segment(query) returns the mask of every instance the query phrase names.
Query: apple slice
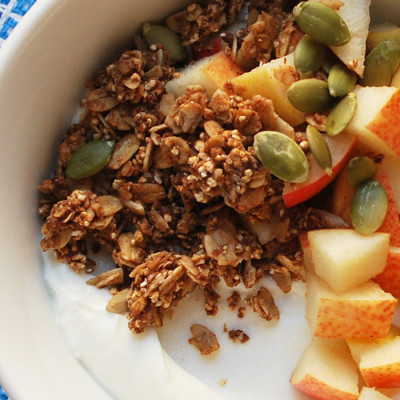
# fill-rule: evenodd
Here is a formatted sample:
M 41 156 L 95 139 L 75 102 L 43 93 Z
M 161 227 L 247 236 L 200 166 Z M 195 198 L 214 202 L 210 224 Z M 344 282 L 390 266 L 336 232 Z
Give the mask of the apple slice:
M 388 200 L 388 207 L 386 215 L 384 220 L 382 224 L 378 230 L 378 232 L 386 232 L 391 235 L 390 242 L 391 246 L 400 247 L 400 220 L 398 211 L 389 177 L 387 173 L 379 171 L 375 178 L 384 188 L 387 194 Z
M 336 293 L 343 293 L 365 282 L 383 271 L 385 266 L 389 249 L 389 245 L 390 235 L 386 233 L 374 233 L 370 235 L 363 235 L 352 229 L 321 229 L 308 232 L 308 237 L 311 255 L 316 274 L 326 282 L 332 289 Z
M 283 199 L 286 207 L 291 207 L 309 199 L 319 192 L 324 188 L 337 176 L 340 171 L 346 164 L 357 142 L 357 138 L 355 136 L 342 133 L 340 135 L 334 136 L 324 136 L 330 150 L 332 158 L 332 174 L 329 175 L 319 167 L 314 158 L 310 154 L 309 161 L 310 168 L 308 177 L 306 181 L 301 183 L 285 183 L 283 191 Z
M 389 388 L 395 388 L 400 386 L 400 338 L 396 329 L 392 328 L 389 334 L 386 338 L 378 340 L 348 340 L 347 343 L 354 359 L 357 364 L 365 383 L 368 387 Z
M 284 57 L 276 59 L 253 69 L 249 72 L 243 74 L 231 80 L 228 84 L 230 88 L 241 97 L 249 99 L 256 95 L 260 95 L 272 100 L 276 113 L 284 120 L 292 126 L 298 125 L 304 122 L 304 113 L 296 109 L 289 101 L 287 95 L 287 90 L 291 83 L 299 78 L 294 65 L 294 54 L 292 53 Z
M 395 200 L 398 212 L 400 213 L 400 157 L 394 156 L 390 156 L 386 155 L 378 166 L 378 172 L 383 172 L 387 174 L 389 179 L 389 183 L 390 183 L 394 199 Z
M 352 70 L 360 76 L 362 76 L 364 69 L 364 64 L 366 49 L 366 42 L 369 30 L 370 16 L 369 10 L 371 1 L 369 0 L 341 0 L 342 5 L 337 11 L 348 27 L 351 35 L 350 41 L 344 45 L 336 47 L 331 47 L 332 50 L 337 56 L 348 68 Z M 316 0 L 320 2 L 325 2 L 325 0 Z M 336 2 L 332 2 L 333 4 L 337 4 Z
M 345 342 L 341 340 L 335 339 L 313 338 L 311 343 L 305 351 L 291 378 L 291 384 L 299 390 L 314 398 L 322 400 L 354 400 L 358 399 L 359 392 L 358 385 L 359 378 L 357 367 L 352 358 Z
M 173 79 L 166 84 L 166 91 L 177 97 L 185 93 L 186 88 L 190 85 L 200 85 L 204 87 L 209 97 L 218 89 L 222 89 L 226 81 L 231 79 L 243 73 L 243 70 L 229 57 L 224 52 L 220 52 L 216 54 L 202 59 L 188 66 L 181 71 L 179 77 Z
M 339 294 L 335 294 L 325 282 L 319 279 L 315 274 L 308 271 L 307 276 L 307 296 L 306 317 L 310 323 L 313 334 L 318 337 L 350 339 L 381 338 L 386 337 L 391 325 L 397 302 L 397 300 L 390 294 L 383 291 L 377 283 L 370 281 L 360 285 L 350 291 Z
M 392 399 L 388 397 L 374 389 L 373 388 L 363 387 L 360 393 L 358 400 L 390 400 Z
M 303 261 L 306 273 L 306 275 L 309 271 L 313 272 L 314 270 L 314 266 L 312 260 L 309 242 L 308 237 L 308 232 L 302 232 L 299 236 L 300 243 L 303 253 Z
M 346 128 L 345 132 L 359 136 L 359 144 L 363 146 L 366 150 L 387 155 L 400 155 L 400 90 L 393 87 L 357 87 L 353 90 L 357 98 L 357 109 L 351 121 Z
M 381 287 L 385 291 L 392 294 L 395 298 L 400 298 L 400 247 L 391 247 L 389 250 L 388 256 L 386 264 L 384 271 L 373 278 Z

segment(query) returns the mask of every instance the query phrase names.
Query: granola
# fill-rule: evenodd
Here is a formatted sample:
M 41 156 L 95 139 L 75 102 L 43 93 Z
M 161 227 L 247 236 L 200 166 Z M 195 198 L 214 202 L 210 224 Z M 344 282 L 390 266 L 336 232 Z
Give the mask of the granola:
M 311 207 L 301 205 L 286 209 L 282 199 L 283 183 L 263 167 L 253 148 L 253 135 L 264 130 L 277 130 L 295 138 L 300 144 L 304 138 L 276 114 L 271 100 L 261 96 L 245 99 L 234 93 L 228 85 L 209 98 L 203 87 L 194 85 L 187 87 L 186 92 L 177 98 L 165 92 L 165 84 L 177 73 L 167 51 L 160 45 L 153 45 L 147 50 L 128 50 L 104 69 L 94 74 L 87 82 L 88 93 L 80 103 L 83 110 L 80 122 L 72 125 L 59 147 L 57 165 L 53 177 L 45 180 L 39 188 L 41 194 L 39 214 L 45 219 L 42 229 L 43 238 L 40 244 L 42 251 L 54 250 L 57 258 L 79 273 L 96 271 L 95 263 L 89 255 L 93 243 L 107 249 L 115 262 L 111 269 L 88 280 L 88 284 L 101 288 L 109 288 L 113 295 L 107 307 L 107 311 L 126 314 L 132 333 L 143 333 L 149 326 L 162 327 L 165 316 L 170 316 L 185 296 L 196 288 L 204 292 L 204 307 L 208 315 L 216 315 L 219 302 L 218 285 L 222 280 L 229 287 L 234 288 L 241 284 L 248 289 L 254 288 L 264 277 L 272 277 L 284 294 L 290 292 L 293 280 L 304 280 L 304 268 L 298 239 L 300 232 L 314 226 L 326 226 L 327 219 Z M 255 21 L 234 37 L 241 59 L 263 62 L 291 51 L 299 36 L 291 15 L 282 11 L 279 2 L 260 2 L 252 1 L 249 8 L 256 10 Z M 202 46 L 211 35 L 233 22 L 245 3 L 241 1 L 211 0 L 193 5 L 167 19 L 167 25 L 179 34 L 184 45 Z M 105 168 L 96 174 L 79 180 L 72 180 L 66 176 L 66 167 L 73 154 L 82 146 L 93 140 L 107 140 L 115 143 L 113 152 Z M 267 321 L 279 319 L 279 311 L 271 294 L 264 286 L 242 304 L 237 291 L 228 299 L 230 308 L 241 318 L 247 313 L 245 303 Z M 191 341 L 204 354 L 209 354 L 220 346 L 204 327 L 196 326 Z M 249 340 L 244 332 L 232 331 L 231 337 L 242 342 Z M 229 44 L 224 50 L 234 57 L 237 52 Z M 315 123 L 325 123 L 323 118 L 315 118 Z

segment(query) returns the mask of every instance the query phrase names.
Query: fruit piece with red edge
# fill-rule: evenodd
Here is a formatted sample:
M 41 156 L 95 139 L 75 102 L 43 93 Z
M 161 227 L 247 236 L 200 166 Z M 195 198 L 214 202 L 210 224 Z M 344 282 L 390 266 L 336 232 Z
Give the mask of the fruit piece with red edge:
M 378 172 L 385 172 L 388 176 L 392 191 L 393 195 L 397 208 L 397 209 L 400 214 L 400 157 L 396 156 L 391 156 L 385 155 L 382 161 L 378 165 Z
M 337 339 L 314 338 L 303 354 L 290 380 L 291 384 L 297 389 L 316 399 L 325 400 L 354 400 L 358 399 L 359 391 L 358 386 L 359 378 L 357 367 L 350 354 L 348 347 L 344 341 Z
M 366 151 L 371 151 L 388 155 L 400 155 L 400 90 L 393 87 L 356 87 L 354 91 L 357 98 L 357 109 L 351 121 L 345 129 L 346 133 L 357 135 L 359 138 L 359 144 L 363 146 Z
M 374 281 L 378 283 L 384 291 L 392 294 L 395 298 L 400 298 L 400 247 L 391 247 L 389 250 L 385 268 L 383 272 L 374 277 Z
M 388 232 L 391 236 L 390 242 L 391 246 L 400 247 L 400 220 L 391 184 L 389 178 L 388 174 L 384 172 L 378 172 L 375 178 L 378 182 L 382 185 L 386 192 L 388 200 L 387 212 L 384 220 L 377 232 Z
M 294 53 L 288 55 L 271 61 L 253 69 L 233 79 L 229 83 L 229 89 L 233 90 L 235 93 L 244 98 L 249 99 L 256 95 L 260 95 L 270 99 L 273 103 L 275 111 L 281 118 L 291 125 L 294 126 L 301 124 L 305 121 L 304 113 L 295 108 L 288 100 L 287 92 L 288 88 L 291 84 L 299 79 L 299 75 L 294 64 Z
M 319 337 L 350 339 L 382 338 L 386 337 L 391 326 L 396 307 L 397 301 L 392 295 L 383 291 L 379 285 L 371 280 L 364 283 L 351 290 L 337 295 L 330 287 L 313 273 L 308 270 L 306 279 L 307 289 L 307 296 L 306 317 L 310 323 L 313 335 Z
M 227 81 L 242 74 L 243 70 L 228 56 L 224 52 L 220 52 L 212 56 L 204 58 L 188 66 L 182 70 L 179 77 L 173 79 L 166 84 L 166 88 L 167 92 L 172 94 L 177 97 L 185 93 L 187 87 L 191 85 L 200 85 L 205 88 L 208 96 L 211 97 L 217 89 L 222 89 L 226 81 Z
M 199 48 L 193 45 L 192 46 L 192 55 L 194 60 L 199 60 L 205 57 L 208 57 L 213 55 L 221 51 L 222 49 L 222 39 L 220 36 L 218 37 L 212 41 L 210 45 L 204 45 L 203 47 Z
M 388 388 L 396 388 L 400 386 L 400 336 L 397 328 L 392 327 L 386 337 L 382 339 L 348 340 L 347 343 L 350 349 L 353 358 L 357 364 L 365 383 L 367 387 Z
M 332 158 L 332 173 L 330 176 L 320 168 L 312 156 L 311 154 L 309 157 L 309 162 L 310 168 L 308 177 L 305 182 L 295 184 L 291 183 L 285 183 L 283 191 L 283 199 L 286 207 L 291 207 L 301 203 L 311 198 L 327 186 L 339 173 L 346 164 L 357 142 L 357 137 L 343 133 L 334 137 L 325 136 Z

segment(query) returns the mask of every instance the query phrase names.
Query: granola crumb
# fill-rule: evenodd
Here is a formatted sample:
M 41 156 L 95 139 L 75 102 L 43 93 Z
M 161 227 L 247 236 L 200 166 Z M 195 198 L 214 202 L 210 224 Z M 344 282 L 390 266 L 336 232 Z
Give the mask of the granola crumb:
M 226 378 L 221 378 L 218 382 L 219 386 L 223 387 L 227 385 L 228 381 L 228 379 Z
M 247 311 L 245 307 L 239 307 L 238 312 L 237 314 L 238 318 L 242 318 L 246 315 L 246 311 Z
M 237 308 L 241 300 L 241 296 L 240 295 L 237 291 L 233 291 L 232 295 L 227 298 L 228 306 L 231 311 L 235 311 Z
M 250 340 L 250 337 L 243 331 L 239 329 L 233 329 L 228 332 L 229 337 L 234 343 L 239 342 L 242 344 Z

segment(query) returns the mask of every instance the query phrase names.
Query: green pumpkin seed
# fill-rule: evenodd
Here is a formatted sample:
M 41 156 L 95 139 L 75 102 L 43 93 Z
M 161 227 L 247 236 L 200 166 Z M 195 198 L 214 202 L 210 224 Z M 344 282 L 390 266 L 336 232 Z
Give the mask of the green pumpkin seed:
M 357 76 L 354 72 L 350 70 L 342 63 L 336 63 L 331 69 L 329 73 L 328 79 L 328 83 L 329 93 L 334 97 L 343 97 L 349 92 L 354 89 L 357 80 Z
M 272 174 L 285 181 L 297 183 L 307 180 L 309 168 L 307 159 L 303 151 L 295 141 L 284 134 L 273 131 L 263 131 L 256 134 L 254 138 L 254 145 L 255 153 L 266 169 L 270 170 Z
M 340 61 L 335 54 L 330 51 L 327 51 L 321 65 L 322 70 L 328 75 L 329 75 L 331 68 L 335 65 L 340 62 Z
M 309 1 L 305 2 L 301 2 L 292 10 L 297 23 L 303 31 L 315 40 L 329 46 L 340 46 L 346 44 L 351 38 L 350 32 L 346 24 L 336 11 L 326 5 L 316 2 Z
M 296 47 L 294 53 L 294 62 L 296 68 L 300 74 L 305 74 L 311 72 L 316 72 L 320 68 L 326 52 L 326 47 L 322 44 L 314 40 L 307 35 L 304 35 L 299 42 Z
M 358 185 L 367 180 L 373 179 L 376 173 L 377 169 L 376 165 L 372 159 L 368 157 L 364 156 L 357 157 L 353 157 L 349 162 L 347 168 L 347 175 L 349 184 L 355 189 Z
M 363 77 L 359 83 L 363 86 L 389 86 L 391 82 L 392 78 L 392 74 L 390 66 L 387 63 L 384 57 L 379 55 L 371 59 L 370 59 L 364 71 Z
M 287 92 L 288 98 L 292 105 L 299 110 L 308 113 L 321 113 L 333 106 L 333 98 L 330 96 L 327 83 L 319 79 L 313 78 L 308 79 L 303 79 L 295 82 L 289 87 Z
M 85 144 L 76 151 L 69 160 L 66 170 L 67 176 L 73 179 L 82 179 L 93 175 L 102 170 L 105 166 L 110 158 L 114 145 L 114 141 L 95 140 Z
M 365 68 L 363 78 L 360 82 L 362 86 L 390 86 L 393 75 L 400 65 L 400 41 L 396 39 L 387 40 L 380 43 L 367 55 L 365 62 Z
M 332 158 L 331 153 L 326 141 L 321 133 L 314 127 L 308 125 L 306 129 L 307 138 L 308 140 L 311 152 L 315 160 L 322 170 L 324 170 L 330 177 L 332 174 Z
M 380 227 L 387 213 L 388 203 L 387 193 L 380 183 L 374 180 L 367 180 L 358 186 L 352 198 L 350 211 L 352 224 L 357 231 L 366 235 L 373 233 Z
M 172 60 L 177 61 L 181 61 L 186 58 L 186 54 L 184 49 L 177 34 L 168 27 L 154 24 L 144 23 L 143 26 L 143 35 L 145 40 L 149 46 L 155 44 L 162 44 L 164 48 L 168 51 Z
M 329 114 L 327 118 L 326 125 L 326 133 L 331 136 L 335 136 L 343 131 L 350 122 L 354 115 L 357 108 L 357 98 L 354 92 L 350 92 L 333 107 Z

